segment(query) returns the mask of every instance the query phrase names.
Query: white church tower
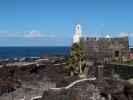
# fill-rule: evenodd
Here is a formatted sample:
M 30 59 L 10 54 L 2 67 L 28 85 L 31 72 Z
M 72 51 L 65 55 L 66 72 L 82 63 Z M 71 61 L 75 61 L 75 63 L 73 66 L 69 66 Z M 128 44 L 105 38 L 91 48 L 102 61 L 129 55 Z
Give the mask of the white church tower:
M 76 27 L 75 32 L 73 38 L 73 43 L 79 43 L 80 41 L 80 39 L 82 35 L 81 25 L 79 24 L 77 24 Z

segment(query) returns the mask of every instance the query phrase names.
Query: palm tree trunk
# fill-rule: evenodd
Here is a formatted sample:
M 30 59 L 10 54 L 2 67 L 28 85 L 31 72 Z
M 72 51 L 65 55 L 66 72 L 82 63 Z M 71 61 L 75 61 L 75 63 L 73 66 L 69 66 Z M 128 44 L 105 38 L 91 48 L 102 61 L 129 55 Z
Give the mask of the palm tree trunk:
M 80 63 L 79 61 L 80 65 L 79 63 L 80 69 L 80 74 L 82 74 L 82 69 L 81 60 L 81 56 L 80 59 Z

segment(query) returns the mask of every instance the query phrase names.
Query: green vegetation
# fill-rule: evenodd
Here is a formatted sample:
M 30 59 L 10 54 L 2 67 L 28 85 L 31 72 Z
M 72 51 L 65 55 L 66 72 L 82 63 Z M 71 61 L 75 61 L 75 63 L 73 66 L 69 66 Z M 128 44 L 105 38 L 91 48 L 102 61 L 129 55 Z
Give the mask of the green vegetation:
M 82 43 L 76 43 L 72 45 L 70 54 L 66 62 L 66 68 L 71 74 L 71 75 L 75 74 L 79 74 L 83 73 L 83 68 L 82 63 L 85 57 L 83 51 L 83 47 Z
M 133 65 L 133 60 L 129 60 L 129 59 L 125 61 L 119 60 L 113 60 L 112 63 L 117 64 L 124 64 L 129 65 Z

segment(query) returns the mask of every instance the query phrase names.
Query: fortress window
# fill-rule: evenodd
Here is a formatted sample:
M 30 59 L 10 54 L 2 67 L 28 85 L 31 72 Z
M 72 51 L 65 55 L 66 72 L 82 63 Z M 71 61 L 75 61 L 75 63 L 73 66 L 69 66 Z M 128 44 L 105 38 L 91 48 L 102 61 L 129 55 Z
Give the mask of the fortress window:
M 115 57 L 119 57 L 119 51 L 117 49 L 115 52 Z

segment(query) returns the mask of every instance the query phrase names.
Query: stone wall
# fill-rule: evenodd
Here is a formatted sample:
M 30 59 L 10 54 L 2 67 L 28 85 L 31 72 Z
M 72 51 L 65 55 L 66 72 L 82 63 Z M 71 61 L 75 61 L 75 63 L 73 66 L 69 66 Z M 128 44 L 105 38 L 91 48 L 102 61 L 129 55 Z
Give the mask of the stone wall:
M 103 65 L 105 66 L 104 69 L 104 76 L 106 77 L 110 77 L 114 76 L 115 78 L 115 75 L 122 79 L 128 79 L 133 78 L 133 66 L 124 65 L 120 64 L 122 65 L 112 64 L 106 64 L 108 65 Z
M 128 44 L 128 37 L 114 38 L 92 38 L 89 37 L 85 38 L 81 38 L 81 43 L 83 44 L 84 48 L 84 52 L 87 58 L 90 60 L 90 59 L 96 61 L 96 60 L 100 61 L 98 60 L 103 61 L 108 61 L 114 59 L 114 57 L 119 57 L 117 58 L 121 57 L 119 58 L 126 57 L 127 59 L 128 55 L 128 49 L 129 51 Z

